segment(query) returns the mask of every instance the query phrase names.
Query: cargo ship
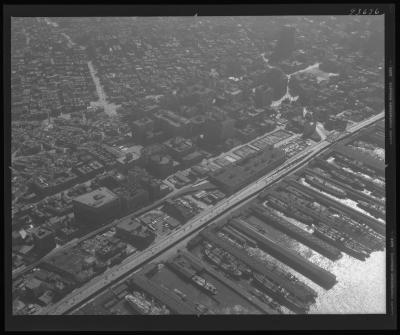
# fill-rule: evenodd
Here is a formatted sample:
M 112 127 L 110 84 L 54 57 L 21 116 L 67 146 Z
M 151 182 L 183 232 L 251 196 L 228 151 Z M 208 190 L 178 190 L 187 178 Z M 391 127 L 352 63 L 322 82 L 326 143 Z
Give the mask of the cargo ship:
M 366 185 L 357 178 L 354 178 L 354 175 L 343 169 L 343 166 L 336 164 L 338 163 L 332 162 L 328 163 L 328 162 L 322 159 L 318 159 L 317 162 L 322 166 L 328 170 L 331 175 L 335 178 L 338 178 L 338 180 L 352 186 L 353 187 L 358 190 L 363 190 L 367 188 Z
M 306 224 L 310 225 L 314 222 L 313 218 L 304 214 L 292 206 L 289 206 L 289 203 L 286 203 L 274 197 L 269 196 L 268 198 L 268 202 L 267 204 L 271 207 L 277 210 L 282 212 L 289 217 L 293 218 L 297 220 Z M 264 205 L 267 209 L 269 207 L 265 205 Z
M 169 310 L 164 306 L 161 308 L 157 307 L 154 303 L 150 302 L 145 299 L 144 295 L 139 293 L 140 292 L 133 292 L 133 294 L 129 294 L 125 296 L 125 299 L 134 311 L 139 313 L 140 314 L 155 315 L 170 314 Z
M 314 198 L 310 195 L 304 192 L 303 192 L 291 185 L 289 185 L 285 187 L 286 190 L 296 196 L 296 197 L 304 199 L 304 200 L 309 202 L 314 200 Z
M 238 269 L 237 262 L 237 261 L 234 256 L 233 256 L 224 250 L 220 248 L 216 247 L 211 252 L 221 259 L 221 265 L 220 265 L 222 269 L 223 270 L 232 276 L 237 278 L 242 276 L 242 272 Z
M 251 269 L 243 263 L 240 262 L 238 265 L 238 269 L 242 274 L 242 276 L 246 278 L 250 278 L 251 277 L 253 273 Z
M 141 299 L 137 296 L 135 296 L 130 294 L 125 296 L 125 300 L 126 300 L 133 310 L 141 314 L 148 314 L 149 309 L 149 305 L 148 302 L 142 299 Z
M 368 175 L 371 177 L 376 176 L 376 171 L 366 166 L 361 162 L 351 159 L 341 154 L 337 153 L 335 153 L 335 161 L 336 159 L 346 164 L 351 168 L 355 168 L 356 170 Z
M 320 238 L 344 251 L 344 252 L 353 257 L 363 261 L 368 257 L 369 257 L 369 253 L 365 247 L 351 238 L 328 226 L 322 223 L 318 223 L 317 225 L 313 225 L 315 235 Z
M 314 222 L 313 218 L 303 213 L 294 206 L 291 204 L 296 204 L 301 206 L 305 206 L 309 201 L 310 200 L 306 200 L 299 196 L 282 191 L 276 196 L 283 202 L 288 204 L 287 208 L 286 215 L 295 219 L 308 225 L 310 225 Z
M 253 273 L 253 279 L 254 285 L 258 287 L 269 295 L 274 299 L 282 304 L 286 306 L 293 311 L 300 314 L 304 313 L 308 311 L 310 306 L 314 302 L 311 300 L 305 301 L 298 298 L 292 295 L 279 285 L 274 283 L 267 278 L 263 275 L 257 273 Z
M 218 248 L 210 249 L 212 248 L 204 248 L 204 253 L 208 260 L 215 265 L 219 267 L 225 272 L 230 275 L 234 277 L 238 277 L 242 276 L 242 272 L 231 262 L 226 261 L 228 260 L 224 256 L 224 252 Z
M 330 207 L 326 207 L 318 203 L 314 203 L 309 207 L 320 215 L 322 220 L 324 219 L 328 219 L 333 227 L 331 227 L 345 236 L 352 236 L 354 240 L 361 244 L 368 252 L 372 252 L 375 249 L 376 241 L 371 242 L 370 238 L 365 238 L 368 232 L 367 225 L 358 222 L 352 219 L 346 215 L 342 212 L 334 208 Z
M 259 290 L 255 288 L 253 288 L 251 292 L 258 298 L 263 302 L 276 311 L 280 314 L 283 314 L 282 310 L 280 305 L 270 297 Z
M 318 177 L 313 176 L 306 174 L 305 177 L 306 182 L 311 185 L 338 198 L 345 198 L 348 194 L 342 189 L 329 182 L 326 181 Z
M 367 225 L 363 223 L 356 221 L 343 213 L 339 211 L 334 211 L 332 215 L 334 222 L 339 224 L 341 229 L 340 230 L 344 232 L 349 231 L 360 243 L 369 248 L 369 251 L 380 250 L 384 244 L 384 237 L 377 233 Z
M 365 223 L 361 223 L 352 219 L 347 215 L 340 211 L 331 207 L 329 208 L 322 205 L 318 203 L 314 202 L 307 206 L 312 210 L 318 213 L 321 217 L 321 219 L 329 219 L 332 225 L 336 226 L 338 228 L 334 228 L 342 233 L 349 234 L 353 236 L 355 240 L 359 240 L 361 245 L 362 243 L 365 248 L 371 251 L 376 250 L 381 250 L 383 245 L 385 244 L 384 237 L 378 233 Z
M 230 236 L 221 231 L 217 232 L 217 234 L 218 237 L 227 239 L 231 243 L 240 249 L 244 248 L 244 245 L 238 242 Z
M 352 178 L 333 169 L 330 172 L 334 178 L 336 178 L 341 182 L 353 187 L 358 190 L 364 190 L 366 187 L 366 185 L 358 180 L 359 179 Z
M 267 204 L 273 208 L 284 213 L 287 213 L 289 205 L 286 203 L 270 195 L 267 197 L 268 201 Z
M 360 188 L 363 187 L 363 189 L 368 189 L 372 188 L 371 194 L 380 197 L 385 196 L 385 180 L 374 174 L 371 176 L 364 173 L 363 171 L 359 170 L 352 169 L 346 165 L 341 163 L 335 164 L 340 167 L 350 178 L 354 178 L 354 181 L 358 182 Z M 330 163 L 333 164 L 335 163 Z
M 366 211 L 372 215 L 373 216 L 377 218 L 385 219 L 386 214 L 385 216 L 386 211 L 385 207 L 381 205 L 373 204 L 360 200 L 359 199 L 357 206 L 362 209 Z
M 260 217 L 260 219 L 265 220 L 271 225 L 282 231 L 293 238 L 317 251 L 326 257 L 333 260 L 337 260 L 342 256 L 339 250 L 328 243 L 312 235 L 313 231 L 311 227 L 307 229 L 307 233 L 304 229 L 300 228 L 284 219 L 259 206 L 253 206 L 253 212 L 255 215 Z
M 291 193 L 285 191 L 287 190 L 281 190 L 278 192 L 274 192 L 273 195 L 285 203 L 288 203 L 289 206 L 291 203 L 295 203 L 300 205 L 304 205 L 308 203 L 310 201 L 301 196 Z
M 216 287 L 207 281 L 202 277 L 201 277 L 198 275 L 194 275 L 191 279 L 197 286 L 207 293 L 209 293 L 213 295 L 215 295 L 218 293 Z

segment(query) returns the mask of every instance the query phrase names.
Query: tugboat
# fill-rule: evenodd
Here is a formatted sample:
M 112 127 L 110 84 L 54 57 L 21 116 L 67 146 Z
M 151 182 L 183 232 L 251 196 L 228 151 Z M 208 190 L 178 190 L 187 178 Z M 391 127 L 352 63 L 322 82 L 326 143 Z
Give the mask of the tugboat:
M 339 198 L 345 198 L 348 194 L 342 189 L 329 182 L 326 181 L 318 177 L 312 176 L 311 176 L 307 174 L 305 177 L 306 182 L 315 187 L 319 189 L 335 196 Z
M 191 279 L 196 285 L 208 293 L 215 295 L 217 294 L 217 291 L 216 287 L 204 279 L 204 278 L 197 275 L 194 275 Z

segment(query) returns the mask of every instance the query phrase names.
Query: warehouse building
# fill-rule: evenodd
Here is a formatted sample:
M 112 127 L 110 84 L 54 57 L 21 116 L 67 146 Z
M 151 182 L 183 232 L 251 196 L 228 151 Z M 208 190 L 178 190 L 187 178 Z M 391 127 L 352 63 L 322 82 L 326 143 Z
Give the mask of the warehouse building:
M 253 181 L 261 177 L 274 169 L 283 163 L 286 159 L 284 150 L 276 149 L 271 146 L 269 146 L 261 151 L 248 156 L 227 166 L 210 173 L 210 181 L 222 189 L 222 191 L 228 194 L 232 194 Z

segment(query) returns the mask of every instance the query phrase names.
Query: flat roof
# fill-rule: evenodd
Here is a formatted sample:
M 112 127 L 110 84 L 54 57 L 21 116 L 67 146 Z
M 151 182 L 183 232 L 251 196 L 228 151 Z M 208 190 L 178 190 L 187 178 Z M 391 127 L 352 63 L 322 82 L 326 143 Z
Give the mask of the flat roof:
M 78 202 L 87 206 L 98 208 L 106 204 L 118 199 L 118 196 L 105 187 L 100 187 L 100 188 L 85 194 L 79 196 L 73 199 L 76 202 Z
M 122 145 L 118 147 L 118 151 L 119 150 L 124 154 L 130 153 L 134 155 L 140 156 L 141 155 L 141 151 L 143 148 L 143 146 L 139 145 L 128 146 Z
M 139 219 L 130 217 L 129 218 L 125 218 L 118 223 L 116 227 L 127 231 L 134 231 L 138 229 L 138 228 L 142 228 L 142 225 Z

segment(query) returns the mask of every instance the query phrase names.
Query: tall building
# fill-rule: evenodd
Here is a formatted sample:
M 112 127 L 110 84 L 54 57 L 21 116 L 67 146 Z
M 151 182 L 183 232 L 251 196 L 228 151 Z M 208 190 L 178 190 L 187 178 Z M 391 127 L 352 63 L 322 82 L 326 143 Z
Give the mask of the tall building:
M 109 223 L 114 219 L 120 216 L 121 210 L 120 200 L 118 196 L 105 187 L 101 187 L 101 188 L 79 196 L 73 199 L 73 205 L 75 218 L 76 222 L 82 226 L 98 226 Z

